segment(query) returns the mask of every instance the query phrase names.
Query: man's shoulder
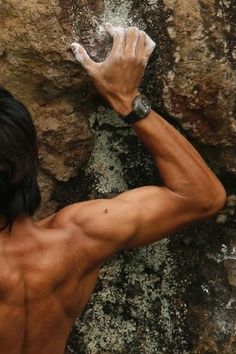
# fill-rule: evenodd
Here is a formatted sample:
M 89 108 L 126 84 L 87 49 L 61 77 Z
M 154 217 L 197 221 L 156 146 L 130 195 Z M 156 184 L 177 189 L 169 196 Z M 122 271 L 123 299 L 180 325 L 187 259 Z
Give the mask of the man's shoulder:
M 137 215 L 136 210 L 130 202 L 117 198 L 110 199 L 97 199 L 70 205 L 62 209 L 51 218 L 43 224 L 49 222 L 52 228 L 63 229 L 72 240 L 73 247 L 82 250 L 83 254 L 87 254 L 87 260 L 92 264 L 98 265 L 110 258 L 115 252 L 124 247 L 127 241 L 135 232 L 137 224 Z
M 63 208 L 62 208 L 55 213 L 48 216 L 36 222 L 37 226 L 44 228 L 59 228 L 64 227 L 66 228 L 75 223 L 78 225 L 80 220 L 80 216 L 82 217 L 84 214 L 84 210 L 86 209 L 93 204 L 94 200 L 90 201 L 81 202 L 69 205 Z
M 94 199 L 95 200 L 90 200 L 72 204 L 65 207 L 61 209 L 55 214 L 53 219 L 52 221 L 54 225 L 57 225 L 63 227 L 78 227 L 81 229 L 83 229 L 84 222 L 88 220 L 88 218 L 91 222 L 96 216 L 93 212 L 95 207 L 99 204 L 100 204 L 102 200 L 98 200 Z
M 50 235 L 54 233 L 55 237 L 50 237 L 52 243 L 57 242 L 58 239 L 62 241 L 63 248 L 67 251 L 71 258 L 80 259 L 80 267 L 87 269 L 87 265 L 89 264 L 93 265 L 93 252 L 92 248 L 90 244 L 90 235 L 86 231 L 84 227 L 84 220 L 89 217 L 90 213 L 89 212 L 90 206 L 94 205 L 94 201 L 87 201 L 69 205 L 61 209 L 57 212 L 41 220 L 36 223 L 38 227 L 45 231 L 50 231 Z
M 90 231 L 93 230 L 95 231 L 96 227 L 93 227 L 93 224 L 96 224 L 96 218 L 97 218 L 95 210 L 98 204 L 102 203 L 102 200 L 90 200 L 69 205 L 61 209 L 55 213 L 41 220 L 36 223 L 39 228 L 45 229 L 58 230 L 58 232 L 65 234 L 65 236 L 73 242 L 77 243 L 80 242 L 81 247 L 86 244 L 89 238 L 93 236 Z M 88 223 L 91 227 L 88 233 Z

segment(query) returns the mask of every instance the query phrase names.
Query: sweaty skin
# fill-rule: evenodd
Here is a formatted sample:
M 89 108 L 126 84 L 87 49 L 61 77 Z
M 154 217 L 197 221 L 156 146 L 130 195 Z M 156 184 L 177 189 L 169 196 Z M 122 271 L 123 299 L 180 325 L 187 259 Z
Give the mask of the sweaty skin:
M 164 180 L 164 187 L 156 186 L 146 186 L 123 193 L 114 198 L 88 201 L 68 206 L 57 213 L 37 223 L 22 215 L 15 221 L 11 233 L 8 229 L 1 232 L 0 239 L 0 354 L 63 354 L 67 338 L 74 322 L 86 305 L 95 286 L 101 266 L 118 251 L 146 245 L 158 241 L 189 223 L 212 216 L 223 207 L 226 197 L 223 186 L 190 143 L 163 118 L 152 111 L 147 117 L 133 124 L 133 128 L 152 155 L 158 170 Z M 87 71 L 101 95 L 106 99 L 117 113 L 124 116 L 130 112 L 134 97 L 139 93 L 138 86 L 149 58 L 155 46 L 153 41 L 143 32 L 134 27 L 126 29 L 114 27 L 108 24 L 106 29 L 113 39 L 113 48 L 108 58 L 103 63 L 94 63 L 83 48 L 77 44 L 72 45 L 76 58 Z

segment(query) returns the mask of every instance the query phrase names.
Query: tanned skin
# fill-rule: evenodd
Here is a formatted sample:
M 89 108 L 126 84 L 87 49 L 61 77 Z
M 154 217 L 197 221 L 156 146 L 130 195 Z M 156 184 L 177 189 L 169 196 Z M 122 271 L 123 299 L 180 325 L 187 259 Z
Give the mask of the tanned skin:
M 14 221 L 12 231 L 4 230 L 0 237 L 0 354 L 63 354 L 69 333 L 74 322 L 86 305 L 97 281 L 100 269 L 104 263 L 118 251 L 124 249 L 130 249 L 155 242 L 178 230 L 189 223 L 210 217 L 218 212 L 225 203 L 226 195 L 223 186 L 190 143 L 164 119 L 153 111 L 146 118 L 133 124 L 133 129 L 152 155 L 157 168 L 163 179 L 165 186 L 146 186 L 125 192 L 111 199 L 93 200 L 71 205 L 42 221 L 35 223 L 30 218 L 23 216 Z M 146 34 L 136 28 L 118 29 L 108 25 L 107 30 L 113 38 L 113 50 L 104 63 L 94 63 L 81 46 L 74 44 L 73 49 L 78 60 L 87 71 L 101 95 L 106 99 L 117 113 L 123 116 L 130 112 L 133 99 L 138 93 L 138 86 L 149 58 L 154 48 L 154 44 Z

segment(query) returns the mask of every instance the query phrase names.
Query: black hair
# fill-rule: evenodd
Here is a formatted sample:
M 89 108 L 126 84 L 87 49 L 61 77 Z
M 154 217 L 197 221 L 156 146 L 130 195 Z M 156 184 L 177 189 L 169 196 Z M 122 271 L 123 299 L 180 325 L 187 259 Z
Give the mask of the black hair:
M 32 216 L 40 204 L 41 198 L 38 183 L 38 160 L 37 137 L 36 131 L 30 113 L 24 105 L 13 97 L 11 93 L 0 86 L 0 215 L 4 220 L 4 225 L 2 229 L 8 228 L 11 230 L 14 220 L 20 216 Z

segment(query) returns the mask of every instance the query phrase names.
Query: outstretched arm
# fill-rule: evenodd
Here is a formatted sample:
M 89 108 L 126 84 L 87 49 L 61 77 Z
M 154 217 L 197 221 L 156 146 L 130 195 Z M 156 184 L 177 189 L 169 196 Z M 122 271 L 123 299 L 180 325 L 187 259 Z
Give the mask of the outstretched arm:
M 157 168 L 163 179 L 165 187 L 147 186 L 125 192 L 110 200 L 98 200 L 68 207 L 68 214 L 71 220 L 79 226 L 83 234 L 87 236 L 95 259 L 104 260 L 117 250 L 121 248 L 130 248 L 154 242 L 177 230 L 190 222 L 206 218 L 216 213 L 223 207 L 226 197 L 224 188 L 220 182 L 191 144 L 165 120 L 153 111 L 147 117 L 133 124 L 133 128 L 141 140 L 149 150 L 153 157 Z M 155 46 L 152 40 L 143 32 L 133 27 L 126 29 L 117 28 L 108 25 L 108 30 L 114 40 L 112 52 L 104 63 L 94 63 L 81 46 L 73 43 L 73 49 L 78 60 L 88 72 L 100 93 L 104 96 L 116 112 L 122 116 L 128 114 L 131 110 L 133 99 L 138 93 L 138 86 L 149 58 Z

